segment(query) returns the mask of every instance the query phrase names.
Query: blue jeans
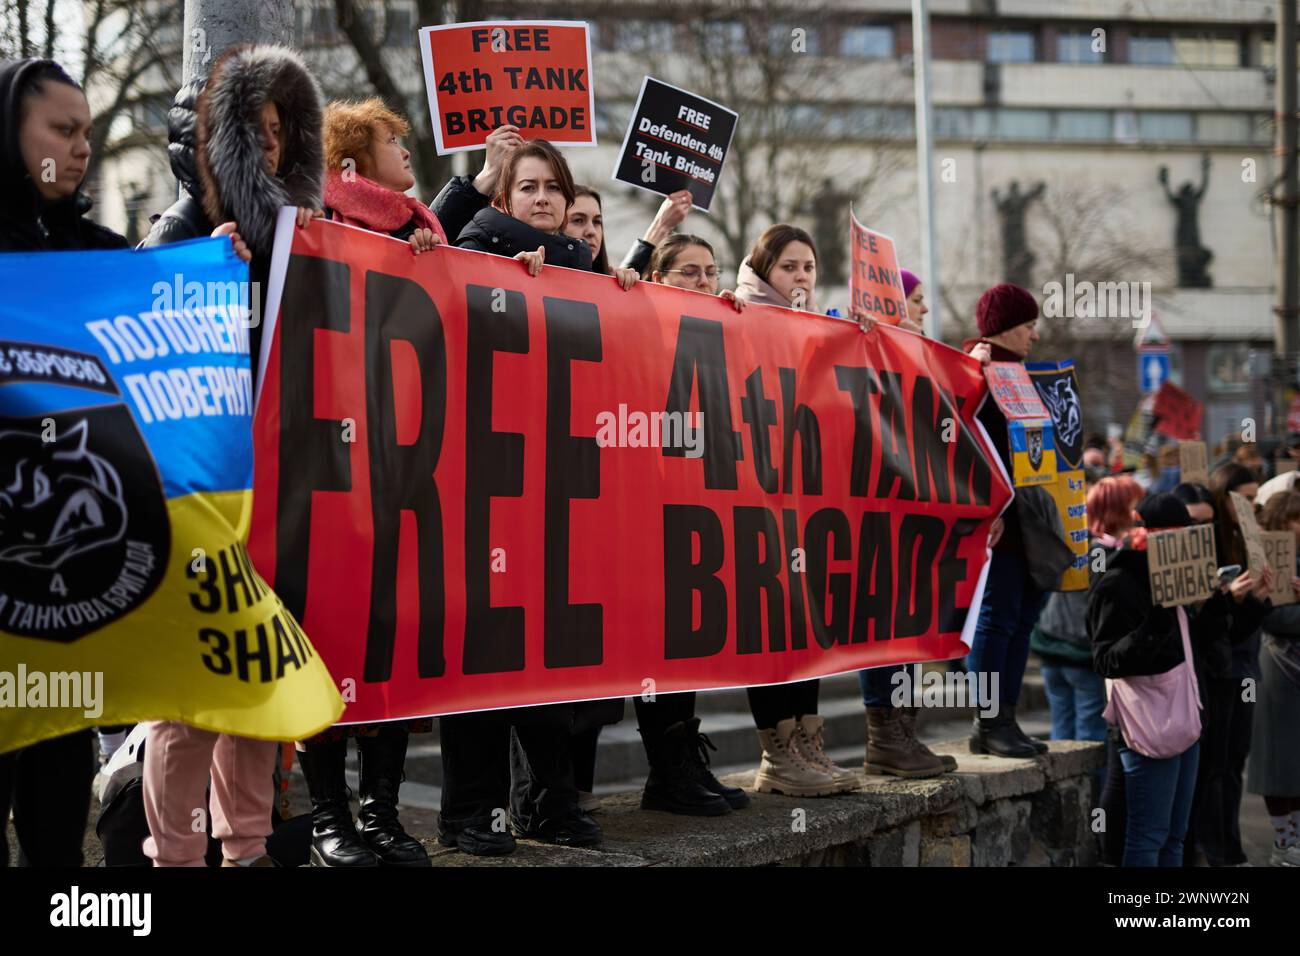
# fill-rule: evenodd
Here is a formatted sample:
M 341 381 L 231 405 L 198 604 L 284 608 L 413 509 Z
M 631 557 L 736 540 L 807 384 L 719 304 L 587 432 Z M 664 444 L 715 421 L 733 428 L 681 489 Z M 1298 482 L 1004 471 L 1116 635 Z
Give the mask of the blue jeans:
M 1052 725 L 1051 739 L 1059 740 L 1105 741 L 1108 727 L 1102 715 L 1106 703 L 1104 679 L 1089 667 L 1082 665 L 1064 665 L 1043 662 L 1042 672 L 1050 708 Z
M 1122 865 L 1126 867 L 1179 867 L 1183 865 L 1184 845 L 1195 787 L 1199 754 L 1199 741 L 1179 756 L 1165 759 L 1153 759 L 1133 751 L 1122 740 L 1118 749 L 1124 772 L 1127 817 L 1124 855 Z
M 893 678 L 896 673 L 905 672 L 909 665 L 892 665 L 859 671 L 860 685 L 864 706 L 890 708 L 894 706 L 891 698 L 896 688 Z
M 999 703 L 1014 707 L 1018 701 L 1029 654 L 1030 634 L 1046 601 L 1046 594 L 1035 586 L 1028 575 L 1024 556 L 1015 552 L 994 550 L 991 558 L 981 607 L 967 663 L 968 672 L 999 674 Z

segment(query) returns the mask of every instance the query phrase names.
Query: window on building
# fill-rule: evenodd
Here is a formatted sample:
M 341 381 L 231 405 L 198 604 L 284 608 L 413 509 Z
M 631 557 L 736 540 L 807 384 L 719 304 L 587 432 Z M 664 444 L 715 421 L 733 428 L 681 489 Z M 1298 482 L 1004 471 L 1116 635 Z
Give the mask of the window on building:
M 1206 379 L 1209 390 L 1218 393 L 1249 392 L 1252 382 L 1250 354 L 1250 346 L 1244 343 L 1212 345 L 1206 351 Z
M 738 21 L 714 21 L 705 24 L 703 34 L 703 48 L 706 55 L 722 56 L 733 55 L 742 55 L 748 52 L 745 25 Z
M 1239 38 L 1206 34 L 1177 34 L 1172 41 L 1176 60 L 1186 66 L 1201 67 L 1237 67 L 1241 65 L 1241 44 Z
M 1173 65 L 1175 61 L 1173 39 L 1167 35 L 1140 35 L 1130 37 L 1128 62 L 1132 64 L 1149 65 Z
M 1113 137 L 1117 142 L 1126 143 L 1132 143 L 1138 141 L 1138 134 L 1137 115 L 1135 111 L 1127 110 L 1117 110 L 1113 115 Z
M 843 135 L 851 138 L 868 140 L 889 139 L 906 139 L 914 136 L 914 113 L 907 108 L 867 107 L 854 106 L 843 109 L 837 119 L 828 126 L 829 130 L 841 129 Z
M 998 109 L 995 118 L 995 129 L 997 138 L 1017 140 L 1046 140 L 1051 138 L 1051 112 L 1046 110 L 1012 109 Z
M 1056 137 L 1061 140 L 1074 141 L 1109 141 L 1112 136 L 1112 118 L 1108 110 L 1061 110 L 1056 112 Z
M 894 31 L 890 26 L 850 26 L 841 32 L 840 50 L 841 56 L 871 59 L 885 59 L 894 57 Z
M 1275 54 L 1275 45 L 1273 39 L 1265 39 L 1260 41 L 1260 66 L 1266 68 L 1274 67 L 1276 65 Z M 1297 45 L 1297 62 L 1300 63 L 1300 42 Z
M 1000 31 L 989 34 L 986 58 L 990 63 L 1028 63 L 1035 61 L 1035 48 L 1034 35 L 1029 31 Z
M 1146 141 L 1182 142 L 1193 140 L 1193 115 L 1189 112 L 1143 112 L 1138 115 L 1138 132 L 1141 140 Z
M 1207 142 L 1240 143 L 1250 142 L 1252 132 L 1253 117 L 1240 113 L 1200 113 L 1196 119 L 1196 137 L 1198 141 Z
M 828 122 L 827 111 L 819 104 L 799 104 L 788 108 L 786 132 L 792 134 L 803 137 L 822 138 L 828 134 Z
M 671 52 L 673 48 L 673 28 L 671 22 L 651 20 L 625 20 L 618 24 L 617 37 L 615 47 L 618 51 L 643 53 L 652 52 Z
M 1057 62 L 1064 63 L 1087 64 L 1101 63 L 1105 61 L 1105 53 L 1094 49 L 1095 43 L 1091 31 L 1063 31 L 1057 35 Z

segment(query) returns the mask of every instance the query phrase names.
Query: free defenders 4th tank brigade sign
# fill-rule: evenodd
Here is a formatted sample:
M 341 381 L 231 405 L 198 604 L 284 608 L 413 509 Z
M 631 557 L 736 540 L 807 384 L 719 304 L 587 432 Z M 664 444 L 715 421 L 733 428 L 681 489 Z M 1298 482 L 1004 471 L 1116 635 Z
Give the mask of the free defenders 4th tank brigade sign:
M 647 76 L 644 80 L 612 178 L 665 196 L 683 189 L 690 191 L 694 207 L 707 211 L 711 204 L 738 120 L 738 114 L 710 100 Z

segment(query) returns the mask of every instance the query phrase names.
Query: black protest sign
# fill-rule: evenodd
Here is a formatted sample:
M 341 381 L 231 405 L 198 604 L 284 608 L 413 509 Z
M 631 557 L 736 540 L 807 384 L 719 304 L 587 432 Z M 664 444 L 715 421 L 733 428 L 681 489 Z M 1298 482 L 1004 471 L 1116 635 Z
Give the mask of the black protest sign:
M 1053 425 L 1058 470 L 1062 472 L 1081 468 L 1083 445 L 1082 411 L 1074 361 L 1070 359 L 1058 362 L 1025 363 L 1025 367 L 1044 405 L 1050 413 Z
M 705 211 L 709 209 L 738 120 L 738 114 L 714 102 L 647 76 L 644 80 L 612 178 L 665 196 L 684 188 L 691 193 L 693 206 Z
M 1217 559 L 1213 528 L 1208 524 L 1151 533 L 1148 538 L 1149 577 L 1153 603 L 1166 607 L 1185 605 L 1208 599 L 1217 587 Z

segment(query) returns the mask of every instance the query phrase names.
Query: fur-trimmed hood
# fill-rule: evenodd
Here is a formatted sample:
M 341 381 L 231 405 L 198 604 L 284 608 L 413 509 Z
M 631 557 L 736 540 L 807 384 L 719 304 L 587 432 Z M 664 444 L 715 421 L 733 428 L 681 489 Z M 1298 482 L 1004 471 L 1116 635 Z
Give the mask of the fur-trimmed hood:
M 214 65 L 198 104 L 198 165 L 204 211 L 215 225 L 233 220 L 255 256 L 269 256 L 272 248 L 277 214 L 282 205 L 321 208 L 323 202 L 324 158 L 322 139 L 323 110 L 320 89 L 299 55 L 288 48 L 270 45 L 244 46 L 229 49 Z M 277 103 L 285 142 L 277 177 L 266 172 L 259 131 L 259 115 L 267 100 Z

